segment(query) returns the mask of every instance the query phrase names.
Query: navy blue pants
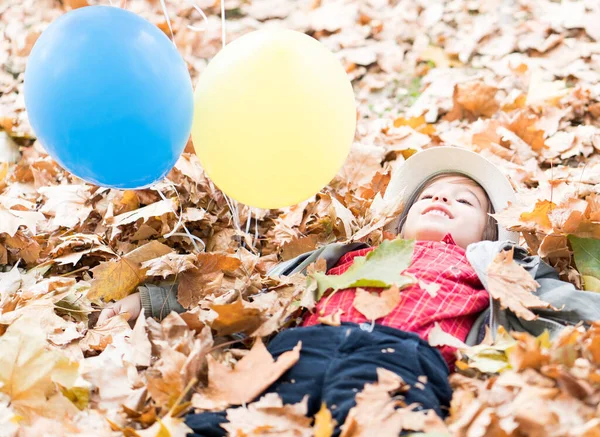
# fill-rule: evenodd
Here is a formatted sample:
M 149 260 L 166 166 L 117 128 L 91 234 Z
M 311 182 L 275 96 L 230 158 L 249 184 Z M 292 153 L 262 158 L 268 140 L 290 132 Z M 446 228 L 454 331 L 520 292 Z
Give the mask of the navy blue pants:
M 382 367 L 399 375 L 412 387 L 404 396 L 407 404 L 420 403 L 422 409 L 431 409 L 444 418 L 451 398 L 451 389 L 448 382 L 448 368 L 440 353 L 414 334 L 383 326 L 375 325 L 371 333 L 371 326 L 346 323 L 338 327 L 319 325 L 289 329 L 275 336 L 268 346 L 268 350 L 276 358 L 283 353 L 290 350 L 301 340 L 302 344 L 299 361 L 264 392 L 277 392 L 285 404 L 299 403 L 308 393 L 308 416 L 313 416 L 319 411 L 322 401 L 326 403 L 338 425 L 333 436 L 337 437 L 349 411 L 355 404 L 355 394 L 363 389 L 365 384 L 377 381 L 376 369 Z M 187 437 L 219 437 L 227 435 L 220 424 L 226 422 L 226 412 L 187 414 L 185 423 L 195 431 Z M 427 376 L 427 383 L 421 388 L 415 386 L 420 375 Z

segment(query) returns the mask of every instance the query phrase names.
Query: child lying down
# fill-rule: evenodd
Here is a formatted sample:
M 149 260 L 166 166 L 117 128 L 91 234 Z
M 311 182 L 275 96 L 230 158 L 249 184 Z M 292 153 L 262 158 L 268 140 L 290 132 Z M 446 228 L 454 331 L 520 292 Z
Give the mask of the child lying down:
M 318 413 L 322 403 L 335 407 L 331 412 L 337 424 L 343 424 L 349 411 L 355 404 L 355 394 L 367 384 L 377 381 L 377 368 L 393 371 L 412 387 L 405 395 L 406 404 L 417 403 L 422 410 L 433 410 L 444 418 L 452 393 L 448 382 L 449 370 L 453 367 L 454 351 L 448 347 L 433 348 L 426 340 L 436 323 L 446 332 L 469 344 L 480 342 L 488 324 L 494 333 L 501 324 L 508 330 L 527 331 L 537 336 L 547 329 L 552 336 L 569 324 L 600 319 L 600 294 L 578 291 L 571 284 L 560 281 L 555 270 L 517 246 L 517 235 L 499 226 L 490 214 L 505 208 L 516 197 L 510 183 L 494 165 L 476 153 L 454 147 L 436 147 L 410 157 L 391 181 L 385 198 L 397 198 L 406 205 L 401 216 L 394 221 L 393 227 L 401 238 L 415 240 L 412 262 L 406 271 L 425 283 L 437 283 L 439 288 L 435 296 L 420 288 L 418 283 L 403 289 L 398 303 L 390 314 L 375 321 L 374 326 L 353 307 L 356 288 L 338 290 L 331 296 L 327 293 L 318 301 L 316 312 L 306 314 L 300 327 L 285 330 L 276 335 L 267 346 L 274 359 L 302 342 L 299 361 L 265 391 L 278 393 L 285 404 L 298 403 L 308 394 L 308 416 Z M 537 310 L 538 319 L 532 321 L 521 320 L 511 312 L 500 308 L 487 292 L 487 267 L 500 251 L 512 249 L 516 260 L 541 284 L 536 295 L 559 310 Z M 146 313 L 160 319 L 173 311 L 184 312 L 171 289 L 148 285 L 103 311 L 98 322 L 126 311 L 135 319 L 144 307 Z M 327 261 L 329 275 L 340 275 L 350 268 L 356 257 L 364 256 L 375 248 L 355 243 L 346 245 L 334 244 L 276 266 L 269 274 L 280 275 L 302 271 L 319 257 Z M 226 436 L 226 431 L 219 425 L 227 420 L 224 412 L 206 412 L 186 416 L 186 424 L 195 431 L 194 436 Z M 319 324 L 319 317 L 336 313 L 342 310 L 340 327 Z M 419 377 L 424 375 L 427 382 L 414 389 Z M 341 432 L 338 426 L 333 436 Z

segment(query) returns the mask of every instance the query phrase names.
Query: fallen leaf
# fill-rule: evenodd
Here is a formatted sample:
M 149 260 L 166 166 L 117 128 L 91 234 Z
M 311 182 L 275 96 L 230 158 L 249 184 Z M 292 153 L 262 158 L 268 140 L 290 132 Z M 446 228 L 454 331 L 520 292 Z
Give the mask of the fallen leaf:
M 455 85 L 453 98 L 454 102 L 454 107 L 450 113 L 445 117 L 449 120 L 468 118 L 474 120 L 482 116 L 490 117 L 496 113 L 501 106 L 495 97 L 498 91 L 496 87 L 488 85 L 480 81 L 474 81 Z
M 31 420 L 36 415 L 59 418 L 66 414 L 73 414 L 75 406 L 69 402 L 59 404 L 59 397 L 63 397 L 57 389 L 56 382 L 68 388 L 72 387 L 78 375 L 78 364 L 69 360 L 66 356 L 56 350 L 49 349 L 45 339 L 46 335 L 35 318 L 21 317 L 10 325 L 5 333 L 0 339 L 0 348 L 3 352 L 0 356 L 0 393 L 4 393 L 9 397 L 12 408 L 27 420 Z M 57 403 L 54 408 L 46 408 L 49 397 L 56 397 Z M 72 409 L 69 411 L 69 403 Z
M 146 261 L 141 264 L 141 268 L 146 270 L 146 276 L 160 276 L 164 278 L 195 268 L 194 261 L 196 257 L 192 254 L 183 255 L 172 253 L 168 253 L 160 257 Z
M 434 326 L 429 333 L 428 338 L 428 343 L 433 347 L 449 346 L 454 348 L 461 349 L 465 349 L 469 347 L 463 342 L 450 334 L 449 334 L 442 330 L 437 321 Z
M 341 316 L 345 311 L 341 309 L 338 308 L 334 313 L 331 313 L 327 315 L 322 316 L 317 319 L 319 323 L 326 325 L 333 326 L 340 326 L 341 324 Z
M 310 426 L 312 419 L 306 416 L 308 409 L 307 405 L 308 397 L 306 395 L 300 403 L 284 405 L 278 394 L 269 392 L 258 401 L 242 407 L 227 409 L 227 416 L 228 422 L 221 425 L 231 436 L 255 436 L 274 435 L 294 437 L 310 437 L 314 435 Z
M 335 429 L 336 422 L 333 418 L 331 413 L 326 404 L 323 402 L 319 411 L 315 416 L 314 431 L 314 437 L 331 437 Z
M 377 368 L 378 382 L 364 384 L 364 389 L 356 395 L 356 405 L 350 410 L 344 423 L 341 428 L 342 431 L 340 437 L 367 437 L 371 435 L 386 437 L 397 437 L 402 429 L 402 422 L 401 415 L 397 413 L 390 394 L 407 388 L 405 383 L 400 376 L 386 369 Z
M 571 235 L 568 238 L 572 248 L 575 263 L 584 280 L 584 289 L 590 291 L 600 291 L 600 240 L 587 238 L 581 238 Z
M 220 335 L 228 335 L 240 332 L 248 333 L 253 331 L 265 321 L 263 313 L 260 309 L 250 306 L 250 304 L 240 298 L 233 303 L 220 305 L 216 304 L 211 305 L 211 309 L 218 313 L 218 317 L 212 321 L 211 325 L 212 329 L 216 330 Z
M 79 345 L 84 352 L 90 350 L 103 351 L 112 341 L 113 335 L 117 335 L 131 332 L 131 328 L 127 321 L 129 317 L 125 315 L 117 315 L 108 319 L 102 324 L 88 330 L 84 338 L 79 343 Z
M 397 286 L 394 285 L 380 292 L 370 292 L 360 288 L 356 289 L 356 294 L 353 303 L 353 307 L 362 314 L 369 320 L 376 320 L 386 316 L 397 306 L 400 301 L 400 291 Z
M 91 284 L 91 288 L 87 295 L 90 300 L 102 298 L 106 303 L 111 300 L 119 300 L 130 294 L 146 277 L 145 271 L 141 266 L 142 263 L 166 254 L 172 252 L 171 248 L 157 241 L 153 241 L 136 249 L 119 259 L 101 263 L 91 270 L 95 277 Z
M 221 410 L 230 405 L 239 405 L 250 402 L 268 387 L 297 362 L 300 355 L 301 341 L 292 350 L 285 352 L 275 361 L 259 337 L 250 352 L 237 363 L 233 369 L 218 362 L 212 356 L 207 356 L 209 369 L 208 387 L 202 389 L 192 397 L 192 403 L 194 407 L 206 410 Z
M 207 296 L 215 292 L 220 288 L 224 275 L 223 273 L 219 271 L 206 274 L 195 268 L 183 272 L 179 277 L 177 297 L 179 303 L 184 307 L 189 309 L 194 307 L 203 299 Z
M 158 418 L 156 422 L 150 427 L 144 430 L 135 432 L 140 437 L 185 437 L 194 431 L 186 425 L 184 418 L 176 418 L 169 415 L 162 418 Z
M 174 213 L 177 209 L 177 202 L 175 198 L 159 201 L 139 209 L 121 214 L 114 217 L 110 220 L 110 225 L 116 227 L 134 223 L 138 220 L 142 219 L 144 222 L 153 217 L 159 217 L 169 213 Z
M 552 229 L 552 224 L 549 217 L 550 212 L 557 206 L 553 202 L 545 200 L 536 202 L 534 209 L 530 212 L 525 212 L 520 215 L 520 219 L 526 222 L 532 222 L 539 226 L 539 229 L 544 232 L 550 232 Z
M 326 290 L 330 289 L 334 291 L 352 287 L 388 287 L 395 285 L 400 289 L 412 283 L 414 281 L 401 273 L 410 265 L 415 241 L 409 240 L 397 239 L 393 241 L 384 241 L 379 246 L 364 257 L 356 257 L 351 267 L 341 275 L 328 275 L 321 273 L 316 273 L 312 276 L 318 281 L 318 300 L 322 297 Z
M 0 233 L 5 233 L 12 237 L 15 235 L 20 226 L 28 228 L 34 235 L 36 232 L 37 223 L 46 220 L 45 216 L 41 212 L 33 211 L 26 211 L 14 209 L 10 209 L 5 206 L 2 201 L 2 196 L 0 196 Z
M 488 290 L 490 294 L 494 299 L 498 300 L 503 308 L 507 308 L 514 312 L 518 316 L 526 320 L 535 320 L 537 317 L 529 308 L 552 308 L 550 304 L 544 302 L 532 292 L 536 291 L 539 285 L 524 268 L 517 264 L 513 259 L 513 250 L 500 252 L 489 266 L 487 271 L 488 275 Z

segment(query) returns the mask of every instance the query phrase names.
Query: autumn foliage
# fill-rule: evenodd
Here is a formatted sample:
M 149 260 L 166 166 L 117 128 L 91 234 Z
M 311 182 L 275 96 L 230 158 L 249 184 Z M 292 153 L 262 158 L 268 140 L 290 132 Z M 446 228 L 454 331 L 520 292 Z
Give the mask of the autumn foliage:
M 275 394 L 246 405 L 297 360 L 301 344 L 274 362 L 260 339 L 294 324 L 302 309 L 314 306 L 315 283 L 325 266 L 312 265 L 307 276 L 269 277 L 266 272 L 277 263 L 333 241 L 364 241 L 375 245 L 392 236 L 383 228 L 403 207 L 381 198 L 393 172 L 420 149 L 453 144 L 476 151 L 499 166 L 517 189 L 519 201 L 494 215 L 502 224 L 521 233 L 523 245 L 557 269 L 562 278 L 582 289 L 600 291 L 600 5 L 593 1 L 504 0 L 460 0 L 444 2 L 408 0 L 226 0 L 228 40 L 274 22 L 311 34 L 337 54 L 352 80 L 359 105 L 356 137 L 348 160 L 328 187 L 304 203 L 282 210 L 258 210 L 239 205 L 234 208 L 205 175 L 190 144 L 165 181 L 145 190 L 121 191 L 92 186 L 67 173 L 47 155 L 29 127 L 22 97 L 23 75 L 29 51 L 42 30 L 66 10 L 87 5 L 87 0 L 5 0 L 0 7 L 2 29 L 0 83 L 0 435 L 72 435 L 183 436 L 188 431 L 181 416 L 192 409 L 229 408 L 231 436 L 256 436 L 267 430 L 282 436 L 331 436 L 331 406 L 324 406 L 314 419 L 305 417 L 303 404 L 283 405 Z M 503 332 L 471 349 L 437 331 L 431 342 L 458 347 L 458 373 L 450 378 L 455 390 L 449 418 L 445 421 L 401 403 L 405 383 L 382 369 L 377 383 L 366 385 L 342 430 L 345 437 L 398 435 L 399 430 L 461 436 L 600 436 L 600 325 L 567 328 L 558 339 Z M 186 26 L 202 26 L 202 17 L 186 2 L 167 2 L 177 45 L 195 80 L 221 46 L 220 5 L 213 0 L 197 1 L 209 18 L 202 32 Z M 132 327 L 122 315 L 96 327 L 98 313 L 110 300 L 125 297 L 144 282 L 173 284 L 187 312 L 157 321 L 140 317 Z M 530 293 L 537 285 L 506 251 L 490 267 L 490 292 L 500 303 L 525 319 L 535 317 L 531 309 L 548 306 Z M 397 300 L 398 289 L 376 297 L 361 289 L 353 305 L 368 318 L 382 317 Z M 146 17 L 169 34 L 159 1 L 128 0 L 127 8 Z M 195 237 L 198 253 L 183 226 Z

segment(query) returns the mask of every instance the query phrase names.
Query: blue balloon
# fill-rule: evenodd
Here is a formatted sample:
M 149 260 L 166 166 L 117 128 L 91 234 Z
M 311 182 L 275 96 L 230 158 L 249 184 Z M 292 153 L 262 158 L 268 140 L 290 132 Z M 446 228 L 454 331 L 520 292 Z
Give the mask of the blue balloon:
M 63 167 L 80 178 L 97 185 L 115 188 L 130 189 L 146 187 L 165 177 L 182 153 L 190 134 L 193 115 L 193 90 L 190 76 L 185 63 L 174 45 L 159 28 L 137 15 L 124 9 L 107 6 L 88 6 L 66 13 L 50 25 L 39 38 L 33 48 L 27 63 L 24 82 L 25 103 L 31 125 L 39 140 L 51 156 Z

